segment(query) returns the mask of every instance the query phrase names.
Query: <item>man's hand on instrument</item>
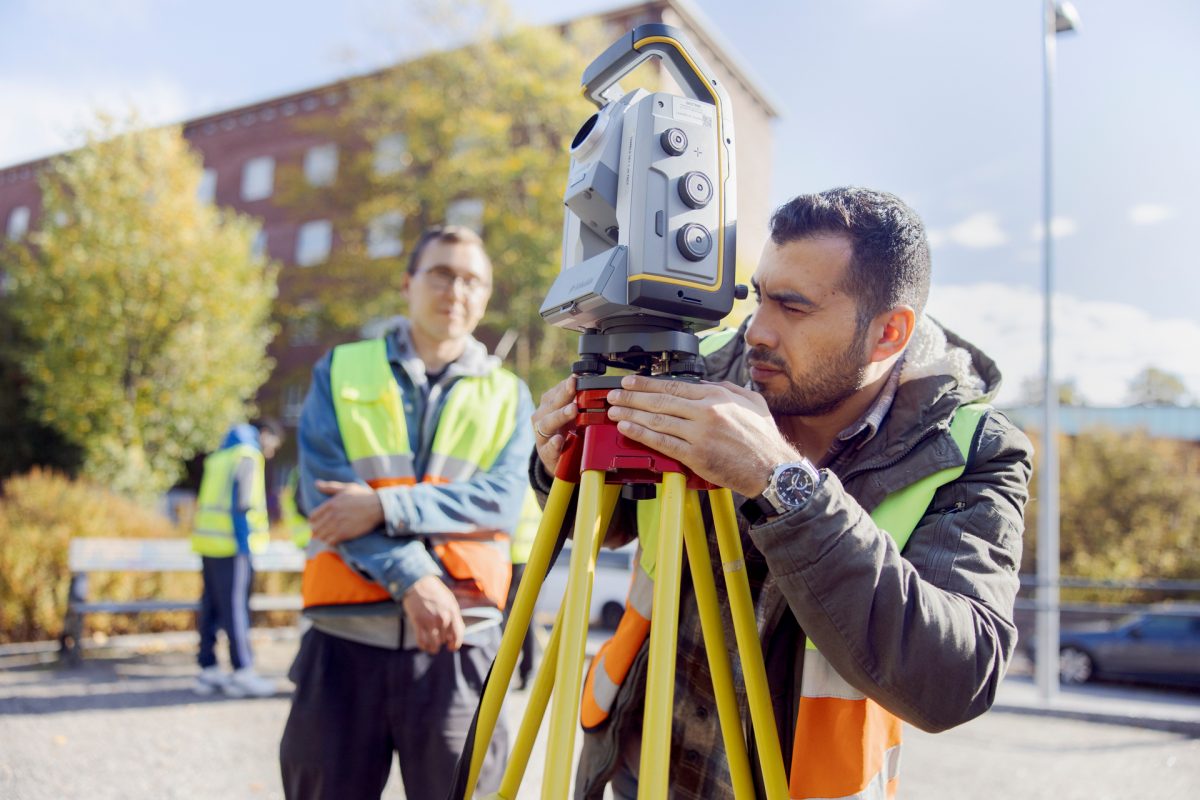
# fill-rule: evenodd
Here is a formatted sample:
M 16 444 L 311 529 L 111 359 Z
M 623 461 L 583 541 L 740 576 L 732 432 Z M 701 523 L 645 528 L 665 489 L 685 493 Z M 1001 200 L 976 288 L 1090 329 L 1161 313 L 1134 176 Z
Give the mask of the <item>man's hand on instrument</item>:
M 333 545 L 362 536 L 384 523 L 383 508 L 377 493 L 369 487 L 356 483 L 316 480 L 316 489 L 331 497 L 317 508 L 309 518 L 313 536 L 326 544 Z
M 627 376 L 622 379 L 622 388 L 609 392 L 609 418 L 618 422 L 618 430 L 624 435 L 684 464 L 705 480 L 748 497 L 757 496 L 765 489 L 773 467 L 780 463 L 797 460 L 800 456 L 779 431 L 763 398 L 757 393 L 730 383 L 695 383 L 638 376 Z
M 565 444 L 564 427 L 576 418 L 577 412 L 575 403 L 576 387 L 576 377 L 572 375 L 543 394 L 540 404 L 531 417 L 531 423 L 534 429 L 536 450 L 543 465 L 550 474 L 554 474 Z
M 417 646 L 423 651 L 433 654 L 438 653 L 444 644 L 450 651 L 457 651 L 462 646 L 465 628 L 459 604 L 451 591 L 437 575 L 426 575 L 418 580 L 403 594 L 402 605 L 416 631 Z

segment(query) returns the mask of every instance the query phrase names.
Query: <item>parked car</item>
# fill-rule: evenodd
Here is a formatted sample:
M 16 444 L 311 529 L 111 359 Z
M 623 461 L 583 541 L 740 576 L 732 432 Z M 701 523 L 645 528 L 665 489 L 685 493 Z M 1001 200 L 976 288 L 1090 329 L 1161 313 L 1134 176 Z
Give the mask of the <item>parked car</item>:
M 616 550 L 601 549 L 598 555 L 590 607 L 590 623 L 614 630 L 622 617 L 632 577 L 633 560 L 636 555 L 636 542 L 632 542 Z M 551 615 L 555 615 L 565 598 L 572 543 L 568 541 L 550 570 L 542 587 L 535 610 Z
M 1060 632 L 1060 678 L 1065 684 L 1080 684 L 1097 678 L 1107 678 L 1182 685 L 1200 686 L 1200 605 L 1162 604 L 1145 611 L 1129 615 L 1112 623 L 1085 626 Z

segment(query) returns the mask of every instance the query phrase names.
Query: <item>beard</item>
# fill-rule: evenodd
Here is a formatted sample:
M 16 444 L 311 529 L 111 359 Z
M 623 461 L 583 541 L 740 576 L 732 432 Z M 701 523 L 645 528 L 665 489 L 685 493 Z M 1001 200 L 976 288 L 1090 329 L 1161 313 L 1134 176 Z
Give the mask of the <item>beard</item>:
M 848 347 L 828 361 L 817 365 L 811 374 L 795 377 L 785 361 L 776 353 L 761 346 L 752 347 L 747 355 L 748 360 L 780 371 L 788 383 L 783 390 L 769 390 L 756 382 L 752 382 L 753 388 L 762 395 L 773 415 L 780 416 L 821 416 L 836 410 L 862 387 L 869 361 L 864 354 L 865 331 L 858 332 Z

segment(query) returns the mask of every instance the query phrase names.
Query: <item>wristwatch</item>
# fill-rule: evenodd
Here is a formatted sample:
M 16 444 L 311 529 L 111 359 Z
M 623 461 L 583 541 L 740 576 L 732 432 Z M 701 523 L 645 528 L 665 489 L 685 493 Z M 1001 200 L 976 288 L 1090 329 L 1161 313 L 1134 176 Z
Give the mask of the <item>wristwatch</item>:
M 775 517 L 804 506 L 813 495 L 821 480 L 820 474 L 811 462 L 803 458 L 798 461 L 779 464 L 773 471 L 767 486 L 760 495 L 750 500 L 746 505 L 756 507 L 759 519 Z

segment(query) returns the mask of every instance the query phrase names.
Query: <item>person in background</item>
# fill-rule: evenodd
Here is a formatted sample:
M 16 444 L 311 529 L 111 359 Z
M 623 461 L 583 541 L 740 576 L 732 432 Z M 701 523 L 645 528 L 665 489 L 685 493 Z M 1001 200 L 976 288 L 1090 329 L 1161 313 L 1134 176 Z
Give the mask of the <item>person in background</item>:
M 525 460 L 533 442 L 527 421 L 533 410 L 528 388 L 472 336 L 491 295 L 492 267 L 479 237 L 467 228 L 448 226 L 426 230 L 412 251 L 403 284 L 409 315 L 384 337 L 340 345 L 317 363 L 299 424 L 299 509 L 307 514 L 312 532 L 302 589 L 306 617 L 311 621 L 290 674 L 296 688 L 279 750 L 283 785 L 287 798 L 379 798 L 396 754 L 408 798 L 446 797 L 487 673 L 499 647 L 501 618 L 511 580 L 510 541 L 528 489 Z M 479 784 L 484 792 L 497 788 L 507 756 L 507 737 L 502 725 L 489 750 Z
M 276 684 L 255 672 L 249 638 L 250 619 L 249 600 L 254 573 L 250 555 L 265 550 L 269 539 L 265 466 L 283 440 L 278 424 L 264 423 L 258 426 L 240 423 L 229 430 L 220 448 L 205 459 L 193 525 L 192 549 L 202 557 L 203 590 L 198 621 L 200 640 L 198 659 L 200 670 L 192 687 L 197 694 L 210 695 L 219 690 L 232 697 L 263 697 L 275 694 Z M 215 646 L 218 629 L 226 632 L 233 674 L 226 674 L 218 667 Z

